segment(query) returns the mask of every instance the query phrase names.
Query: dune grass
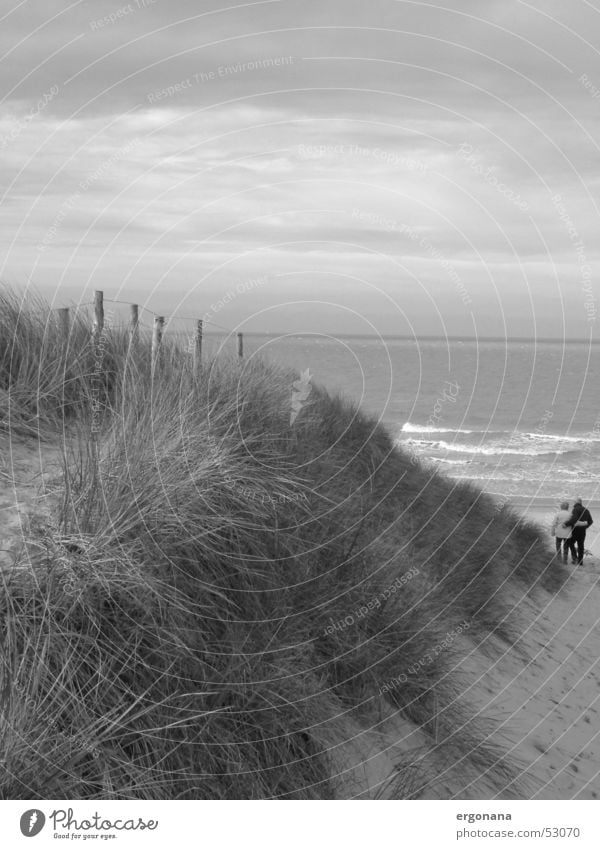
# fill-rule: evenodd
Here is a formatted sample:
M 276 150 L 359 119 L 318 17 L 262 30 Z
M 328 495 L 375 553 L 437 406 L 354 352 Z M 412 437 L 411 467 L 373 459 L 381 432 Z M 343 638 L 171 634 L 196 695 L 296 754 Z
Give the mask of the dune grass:
M 177 799 L 336 798 L 350 793 L 344 779 L 346 756 L 356 734 L 380 727 L 383 714 L 400 716 L 419 727 L 428 743 L 417 765 L 414 751 L 399 757 L 390 786 L 397 797 L 419 797 L 443 775 L 448 787 L 478 781 L 493 795 L 518 796 L 517 771 L 490 742 L 490 725 L 472 714 L 455 667 L 461 652 L 460 628 L 475 645 L 517 642 L 521 626 L 511 600 L 539 588 L 555 592 L 566 575 L 535 529 L 473 487 L 447 480 L 399 450 L 379 425 L 348 402 L 315 385 L 294 423 L 290 418 L 294 373 L 251 360 L 207 362 L 199 376 L 193 373 L 187 353 L 169 344 L 152 370 L 147 339 L 132 353 L 125 332 L 106 331 L 100 411 L 93 411 L 94 354 L 89 340 L 89 317 L 81 313 L 66 347 L 41 300 L 21 304 L 7 292 L 0 296 L 0 384 L 4 427 L 17 434 L 39 432 L 48 440 L 60 433 L 65 442 L 64 497 L 56 522 L 33 535 L 15 570 L 2 572 L 0 598 L 0 798 L 106 798 Z

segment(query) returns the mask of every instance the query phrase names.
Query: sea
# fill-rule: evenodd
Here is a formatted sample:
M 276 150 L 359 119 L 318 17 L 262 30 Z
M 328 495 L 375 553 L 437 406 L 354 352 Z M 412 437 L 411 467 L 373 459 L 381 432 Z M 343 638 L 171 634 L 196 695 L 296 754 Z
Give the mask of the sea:
M 244 334 L 245 358 L 258 356 L 308 373 L 310 381 L 347 396 L 380 421 L 399 445 L 451 479 L 469 481 L 548 528 L 561 501 L 581 497 L 597 517 L 585 545 L 600 555 L 596 529 L 600 527 L 600 344 L 584 342 L 461 339 L 332 337 L 316 334 L 276 336 Z M 223 351 L 234 346 L 234 340 L 212 339 L 212 345 Z

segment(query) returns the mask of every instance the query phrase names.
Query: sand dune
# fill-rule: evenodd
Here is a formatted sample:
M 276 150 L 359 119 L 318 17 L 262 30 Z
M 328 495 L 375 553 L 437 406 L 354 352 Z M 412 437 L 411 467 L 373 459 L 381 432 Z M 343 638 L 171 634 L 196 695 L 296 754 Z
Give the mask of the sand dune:
M 380 722 L 366 729 L 357 712 L 354 735 L 329 753 L 339 798 L 394 798 L 411 795 L 430 799 L 503 797 L 553 799 L 595 799 L 600 795 L 600 560 L 587 556 L 583 567 L 573 568 L 565 587 L 554 596 L 541 588 L 520 597 L 514 585 L 507 589 L 515 621 L 520 624 L 521 639 L 512 647 L 492 635 L 480 645 L 467 632 L 457 635 L 453 648 L 457 661 L 451 674 L 455 677 L 459 699 L 468 706 L 473 722 L 486 722 L 490 740 L 514 768 L 499 794 L 497 777 L 487 783 L 485 771 L 478 775 L 446 760 L 443 735 L 432 746 L 432 730 L 419 728 L 381 699 Z M 32 516 L 48 516 L 58 492 L 52 490 L 58 473 L 58 448 L 41 447 L 32 441 L 12 440 L 2 435 L 0 478 L 0 564 L 10 569 Z M 395 767 L 400 760 L 403 766 L 400 786 Z

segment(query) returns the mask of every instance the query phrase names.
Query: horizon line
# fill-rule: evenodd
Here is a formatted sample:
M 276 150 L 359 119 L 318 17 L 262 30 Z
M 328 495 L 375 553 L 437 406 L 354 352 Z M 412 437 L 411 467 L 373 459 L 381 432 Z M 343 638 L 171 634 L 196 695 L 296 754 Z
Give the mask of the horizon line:
M 225 336 L 240 333 L 247 336 L 268 336 L 284 338 L 320 337 L 340 339 L 360 339 L 376 341 L 382 340 L 401 341 L 483 342 L 529 343 L 576 344 L 600 344 L 600 339 L 583 339 L 579 337 L 532 337 L 516 336 L 512 337 L 490 336 L 435 335 L 425 334 L 408 335 L 388 334 L 375 335 L 371 334 L 347 333 L 328 334 L 318 331 L 293 331 L 282 333 L 278 333 L 271 331 L 247 331 L 240 330 L 224 331 L 205 331 L 204 336 Z

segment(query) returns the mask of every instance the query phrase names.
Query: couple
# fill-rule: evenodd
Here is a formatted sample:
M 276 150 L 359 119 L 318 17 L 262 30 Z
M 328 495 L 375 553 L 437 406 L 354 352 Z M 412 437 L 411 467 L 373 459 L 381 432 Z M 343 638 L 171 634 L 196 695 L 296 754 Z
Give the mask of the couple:
M 576 498 L 572 511 L 570 511 L 568 502 L 561 503 L 559 511 L 554 519 L 551 532 L 556 538 L 556 549 L 559 554 L 562 546 L 563 562 L 568 562 L 568 552 L 570 551 L 573 564 L 582 565 L 585 548 L 586 529 L 594 523 L 588 508 L 583 507 L 581 498 Z

